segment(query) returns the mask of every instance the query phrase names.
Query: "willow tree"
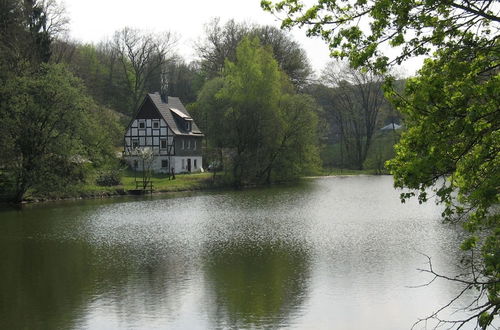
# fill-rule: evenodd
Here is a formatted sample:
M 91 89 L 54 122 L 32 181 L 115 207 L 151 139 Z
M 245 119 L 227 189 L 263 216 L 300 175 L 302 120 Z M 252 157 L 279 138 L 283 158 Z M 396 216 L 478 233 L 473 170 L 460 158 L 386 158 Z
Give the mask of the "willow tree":
M 427 201 L 429 189 L 434 191 L 438 202 L 446 206 L 442 216 L 447 220 L 460 222 L 469 234 L 461 247 L 466 251 L 465 270 L 462 274 L 444 276 L 433 269 L 431 261 L 427 270 L 437 277 L 444 277 L 464 286 L 457 296 L 477 288 L 476 298 L 464 308 L 469 311 L 469 317 L 442 320 L 440 311 L 428 316 L 439 323 L 459 327 L 471 321 L 484 329 L 492 324 L 500 309 L 500 216 L 499 212 L 500 180 L 500 20 L 498 2 L 477 0 L 438 0 L 420 1 L 350 0 L 344 1 L 322 0 L 309 7 L 296 0 L 279 1 L 261 1 L 262 7 L 272 12 L 284 14 L 281 27 L 306 26 L 308 34 L 322 37 L 328 44 L 334 56 L 349 59 L 352 66 L 370 68 L 386 73 L 392 64 L 400 64 L 410 57 L 421 55 L 430 56 L 415 78 L 409 80 L 402 96 L 393 90 L 389 94 L 397 109 L 405 114 L 407 130 L 401 138 L 395 159 L 388 163 L 397 187 L 407 187 L 413 190 L 402 195 L 403 200 L 416 195 L 421 202 Z M 390 56 L 385 54 L 382 46 L 394 47 L 396 55 Z
M 231 160 L 231 169 L 233 182 L 237 187 L 243 184 L 270 182 L 277 179 L 290 179 L 313 167 L 317 161 L 316 132 L 317 119 L 314 112 L 315 105 L 311 98 L 295 95 L 287 76 L 281 71 L 270 49 L 262 47 L 258 39 L 244 38 L 236 50 L 236 58 L 234 62 L 226 61 L 223 76 L 207 83 L 201 92 L 198 100 L 199 116 L 207 121 L 208 137 L 214 147 L 226 150 Z

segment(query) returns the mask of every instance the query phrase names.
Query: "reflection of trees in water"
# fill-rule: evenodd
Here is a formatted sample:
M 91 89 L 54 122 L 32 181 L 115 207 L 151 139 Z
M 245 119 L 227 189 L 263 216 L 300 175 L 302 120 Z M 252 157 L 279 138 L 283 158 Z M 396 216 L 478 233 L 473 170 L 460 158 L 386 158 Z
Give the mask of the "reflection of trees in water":
M 2 265 L 0 272 L 0 329 L 64 329 L 78 327 L 80 321 L 85 323 L 86 312 L 92 312 L 95 303 L 105 305 L 125 323 L 136 321 L 145 313 L 152 314 L 175 315 L 178 309 L 178 299 L 184 287 L 181 283 L 188 264 L 175 254 L 158 254 L 158 250 L 145 246 L 136 246 L 131 248 L 98 246 L 79 241 L 61 241 L 31 237 L 27 239 L 0 239 L 0 258 Z
M 309 257 L 304 250 L 288 245 L 273 245 L 269 244 L 256 246 L 252 244 L 239 244 L 220 248 L 216 247 L 210 249 L 205 257 L 205 270 L 208 286 L 212 289 L 215 301 L 214 322 L 219 326 L 227 326 L 234 328 L 253 326 L 275 327 L 286 324 L 292 312 L 300 307 L 307 293 L 307 289 L 309 273 Z
M 2 262 L 2 269 L 0 273 L 0 328 L 7 329 L 48 329 L 69 328 L 73 326 L 77 311 L 87 300 L 86 293 L 91 290 L 93 279 L 91 275 L 92 270 L 88 266 L 88 257 L 83 246 L 75 244 L 62 244 L 48 241 L 40 242 L 34 239 L 27 239 L 18 241 L 0 240 L 0 258 Z

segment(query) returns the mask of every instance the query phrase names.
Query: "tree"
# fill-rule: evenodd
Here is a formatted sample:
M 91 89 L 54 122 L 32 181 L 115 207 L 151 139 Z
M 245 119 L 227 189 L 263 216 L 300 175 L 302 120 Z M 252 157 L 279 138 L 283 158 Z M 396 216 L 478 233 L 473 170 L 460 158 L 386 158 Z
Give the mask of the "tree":
M 152 148 L 147 147 L 145 148 L 135 148 L 131 154 L 137 157 L 141 161 L 142 177 L 142 182 L 141 186 L 143 190 L 147 190 L 148 186 L 151 186 L 152 167 L 155 157 L 154 153 Z M 138 183 L 136 180 L 136 186 Z
M 317 160 L 316 135 L 317 119 L 313 110 L 315 105 L 311 98 L 296 96 L 288 79 L 280 70 L 269 48 L 262 47 L 258 40 L 245 38 L 237 48 L 235 63 L 227 60 L 223 76 L 207 82 L 200 93 L 196 107 L 199 118 L 206 118 L 207 136 L 211 145 L 220 150 L 225 149 L 231 158 L 231 167 L 232 179 L 235 186 L 250 183 L 262 183 L 292 178 L 312 167 Z
M 320 35 L 329 45 L 335 57 L 347 57 L 352 66 L 373 68 L 383 73 L 392 65 L 417 55 L 431 55 L 415 78 L 409 80 L 402 95 L 391 89 L 389 94 L 397 109 L 405 115 L 406 129 L 397 147 L 395 159 L 388 163 L 397 187 L 410 187 L 412 191 L 402 194 L 402 200 L 416 195 L 421 203 L 427 201 L 429 190 L 434 191 L 438 202 L 446 206 L 442 216 L 447 220 L 460 222 L 469 234 L 461 247 L 470 256 L 465 259 L 466 272 L 455 276 L 444 276 L 433 269 L 430 261 L 428 271 L 436 277 L 443 277 L 463 285 L 464 289 L 458 296 L 473 288 L 478 290 L 475 298 L 466 308 L 471 316 L 461 319 L 442 320 L 440 316 L 441 309 L 428 317 L 437 320 L 437 325 L 446 324 L 458 328 L 472 321 L 482 328 L 488 327 L 497 316 L 500 308 L 500 231 L 499 222 L 500 140 L 499 136 L 500 82 L 499 76 L 500 58 L 498 3 L 493 1 L 468 0 L 395 1 L 321 1 L 307 9 L 300 1 L 287 0 L 274 3 L 262 0 L 261 5 L 267 10 L 286 13 L 282 27 L 307 26 L 309 35 Z M 385 55 L 381 46 L 386 44 L 397 49 L 397 55 L 390 57 Z M 370 24 L 359 25 L 364 20 Z
M 485 70 L 500 59 L 481 49 L 471 49 L 466 51 L 439 51 L 434 60 L 428 60 L 420 71 L 420 75 L 408 81 L 404 99 L 393 95 L 393 101 L 405 117 L 405 124 L 409 127 L 396 147 L 396 157 L 387 164 L 394 177 L 396 187 L 406 187 L 415 190 L 402 195 L 402 201 L 416 195 L 421 203 L 427 201 L 429 190 L 433 191 L 437 197 L 438 202 L 445 205 L 443 216 L 448 221 L 461 221 L 470 236 L 461 244 L 467 255 L 465 260 L 466 270 L 452 279 L 462 284 L 465 290 L 478 289 L 478 295 L 469 308 L 470 318 L 452 321 L 457 325 L 476 319 L 482 328 L 486 328 L 498 314 L 500 307 L 500 234 L 498 206 L 499 202 L 500 163 L 500 82 L 497 70 Z M 437 277 L 445 277 L 433 270 L 429 263 L 429 271 Z M 439 313 L 431 316 L 441 322 Z
M 274 57 L 277 61 L 281 70 L 287 74 L 296 87 L 302 87 L 307 81 L 312 72 L 306 53 L 288 34 L 274 27 L 253 25 L 238 23 L 231 19 L 222 26 L 218 18 L 206 25 L 205 30 L 206 35 L 204 40 L 197 45 L 197 49 L 201 60 L 201 68 L 209 79 L 217 76 L 221 74 L 225 66 L 225 59 L 229 60 L 233 62 L 236 60 L 236 48 L 245 37 L 252 38 L 257 37 L 263 45 L 270 47 Z
M 96 106 L 85 95 L 80 81 L 60 65 L 43 64 L 34 74 L 29 72 L 8 81 L 0 90 L 0 129 L 1 135 L 0 150 L 5 161 L 4 168 L 14 179 L 14 200 L 19 203 L 30 188 L 42 189 L 46 186 L 63 186 L 84 180 L 82 169 L 85 163 L 91 162 L 100 163 L 103 157 L 111 157 L 113 152 L 109 134 L 98 121 L 98 117 L 91 109 Z
M 168 95 L 177 96 L 184 102 L 188 104 L 196 101 L 197 94 L 203 84 L 204 78 L 197 62 L 186 63 L 182 58 L 174 57 L 164 64 L 161 72 L 159 71 L 155 74 L 153 78 L 146 82 L 146 88 L 150 91 L 160 91 L 162 83 L 162 75 L 167 84 L 167 89 Z
M 472 41 L 476 46 L 482 42 L 494 47 L 498 38 L 498 24 L 500 20 L 494 1 L 472 0 L 453 0 L 449 1 L 435 0 L 421 2 L 372 0 L 350 0 L 338 2 L 334 0 L 322 0 L 306 9 L 302 1 L 292 0 L 273 1 L 261 0 L 261 7 L 267 11 L 286 14 L 282 21 L 282 28 L 300 27 L 307 26 L 307 35 L 312 36 L 321 36 L 329 46 L 334 57 L 347 58 L 354 67 L 369 66 L 384 72 L 391 64 L 399 64 L 410 57 L 430 54 L 435 48 L 468 48 Z M 393 58 L 386 56 L 381 48 L 387 46 L 400 49 Z
M 10 73 L 16 74 L 20 74 L 25 67 L 30 65 L 35 68 L 42 62 L 48 62 L 51 56 L 51 44 L 53 40 L 64 32 L 67 26 L 68 20 L 65 14 L 64 7 L 53 0 L 5 0 L 0 3 L 0 65 L 1 69 L 0 79 Z
M 351 68 L 347 65 L 340 64 L 332 62 L 324 69 L 322 79 L 327 84 L 333 87 L 331 99 L 332 103 L 332 115 L 336 122 L 340 135 L 341 148 L 345 150 L 351 163 L 358 169 L 362 169 L 372 143 L 372 139 L 374 134 L 380 110 L 385 103 L 382 87 L 384 78 L 370 71 L 364 72 Z
M 128 113 L 130 114 L 138 108 L 146 92 L 146 83 L 153 75 L 157 75 L 161 73 L 163 67 L 173 53 L 172 48 L 176 41 L 174 37 L 169 31 L 161 34 L 145 33 L 135 29 L 125 28 L 115 33 L 113 42 L 113 46 L 117 53 L 122 66 L 123 72 L 126 79 L 130 100 L 130 107 Z
M 234 150 L 232 172 L 235 185 L 239 186 L 246 180 L 253 181 L 259 174 L 259 169 L 264 159 L 269 153 L 269 148 L 276 140 L 278 120 L 277 115 L 279 98 L 281 90 L 281 74 L 278 69 L 278 65 L 270 52 L 261 47 L 258 39 L 244 39 L 237 49 L 236 62 L 227 61 L 224 76 L 224 84 L 218 95 L 228 106 L 225 110 L 223 124 L 227 146 Z

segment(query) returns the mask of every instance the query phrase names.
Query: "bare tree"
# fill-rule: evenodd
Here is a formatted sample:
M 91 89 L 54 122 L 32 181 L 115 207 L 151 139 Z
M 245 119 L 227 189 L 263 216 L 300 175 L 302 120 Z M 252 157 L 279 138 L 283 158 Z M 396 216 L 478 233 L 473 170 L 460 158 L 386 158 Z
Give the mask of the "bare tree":
M 243 38 L 243 37 L 249 33 L 250 28 L 247 24 L 237 23 L 233 20 L 230 20 L 223 25 L 221 23 L 219 18 L 215 18 L 205 25 L 205 38 L 197 43 L 196 48 L 201 60 L 202 69 L 207 73 L 209 78 L 212 78 L 219 75 L 224 67 L 225 58 L 231 61 L 234 61 L 236 56 L 236 48 Z
M 62 37 L 68 32 L 69 20 L 64 3 L 56 0 L 41 0 L 40 4 L 46 16 L 45 29 L 53 38 Z
M 427 259 L 427 268 L 417 269 L 424 273 L 429 273 L 432 277 L 427 283 L 412 287 L 415 288 L 426 287 L 439 280 L 443 280 L 454 283 L 461 289 L 448 302 L 444 304 L 438 309 L 426 317 L 418 319 L 413 325 L 411 329 L 423 324 L 433 329 L 460 329 L 465 326 L 474 325 L 474 329 L 486 329 L 498 314 L 500 307 L 497 303 L 488 299 L 489 290 L 492 286 L 496 288 L 499 284 L 498 280 L 484 275 L 484 264 L 475 256 L 480 254 L 477 248 L 470 251 L 470 255 L 464 255 L 461 265 L 461 271 L 458 275 L 452 276 L 442 274 L 435 270 L 431 258 L 427 255 L 423 254 Z M 474 289 L 478 290 L 478 294 L 466 306 L 457 307 L 461 305 L 460 301 L 469 292 Z M 450 308 L 456 310 L 448 316 Z M 456 312 L 462 312 L 462 316 L 455 316 Z
M 363 169 L 363 164 L 367 156 L 375 130 L 379 112 L 385 102 L 382 88 L 384 77 L 368 71 L 364 72 L 351 68 L 346 64 L 335 62 L 330 62 L 324 69 L 322 77 L 323 82 L 333 88 L 333 95 L 332 99 L 333 107 L 332 115 L 337 122 L 337 125 L 340 132 L 341 147 L 346 153 L 351 163 L 359 169 Z
M 151 78 L 155 72 L 161 71 L 162 67 L 174 54 L 173 47 L 177 41 L 176 37 L 170 32 L 166 32 L 157 34 L 129 28 L 125 28 L 115 33 L 113 41 L 113 46 L 116 51 L 126 78 L 131 99 L 131 107 L 130 112 L 133 112 L 138 106 L 143 97 L 145 92 L 146 81 Z
M 263 45 L 270 47 L 272 49 L 274 57 L 278 62 L 281 70 L 283 70 L 297 87 L 303 87 L 308 80 L 312 72 L 305 50 L 285 32 L 275 27 L 258 25 L 245 23 L 240 23 L 230 20 L 223 24 L 221 23 L 220 18 L 216 18 L 205 25 L 205 37 L 197 43 L 196 47 L 200 58 L 201 68 L 210 79 L 221 74 L 226 59 L 234 62 L 236 58 L 236 48 L 244 37 L 257 37 Z

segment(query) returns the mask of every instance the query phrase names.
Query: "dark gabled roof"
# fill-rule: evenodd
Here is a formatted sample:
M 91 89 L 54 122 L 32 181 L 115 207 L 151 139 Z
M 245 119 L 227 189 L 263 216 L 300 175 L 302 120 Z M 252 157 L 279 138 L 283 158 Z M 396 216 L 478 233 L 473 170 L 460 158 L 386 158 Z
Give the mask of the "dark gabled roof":
M 177 124 L 182 120 L 187 118 L 192 119 L 188 112 L 183 105 L 178 97 L 168 96 L 168 103 L 163 102 L 159 93 L 149 93 L 148 95 L 160 113 L 167 124 L 175 134 L 180 135 L 203 136 L 203 135 L 194 121 L 192 121 L 192 128 L 189 132 L 185 130 L 185 128 Z M 185 117 L 181 119 L 176 120 L 175 116 L 182 117 L 182 113 Z M 181 114 L 176 114 L 177 110 Z

